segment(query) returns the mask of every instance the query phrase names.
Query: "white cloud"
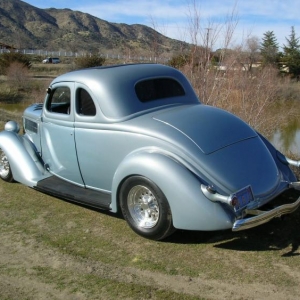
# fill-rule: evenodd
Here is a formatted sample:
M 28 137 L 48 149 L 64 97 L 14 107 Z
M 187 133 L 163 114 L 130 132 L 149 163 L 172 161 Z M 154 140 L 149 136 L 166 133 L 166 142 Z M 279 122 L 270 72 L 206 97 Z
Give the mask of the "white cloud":
M 129 1 L 119 0 L 119 1 L 99 3 L 100 2 L 90 5 L 79 6 L 75 8 L 77 9 L 97 16 L 100 18 L 107 20 L 121 20 L 125 18 L 131 18 L 134 24 L 136 18 L 137 19 L 147 20 L 148 16 L 153 16 L 158 19 L 165 18 L 181 18 L 185 15 L 181 14 L 184 7 L 184 5 L 176 4 L 175 6 L 173 1 L 165 1 L 163 2 L 158 0 L 148 1 Z

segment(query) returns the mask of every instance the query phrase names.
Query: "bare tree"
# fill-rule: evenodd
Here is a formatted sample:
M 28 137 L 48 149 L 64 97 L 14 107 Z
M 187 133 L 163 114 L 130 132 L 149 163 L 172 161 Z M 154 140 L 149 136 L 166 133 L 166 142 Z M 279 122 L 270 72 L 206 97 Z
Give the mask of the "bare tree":
M 203 103 L 214 105 L 216 101 L 213 97 L 215 88 L 219 88 L 221 82 L 219 79 L 223 76 L 224 70 L 213 65 L 212 62 L 213 55 L 212 51 L 217 46 L 222 49 L 221 55 L 218 58 L 217 62 L 219 66 L 230 62 L 230 64 L 225 67 L 229 69 L 232 67 L 233 63 L 228 57 L 229 55 L 227 50 L 231 44 L 234 32 L 238 22 L 238 18 L 236 4 L 232 11 L 226 17 L 223 24 L 210 21 L 201 20 L 201 12 L 197 0 L 191 0 L 188 5 L 188 15 L 190 38 L 193 45 L 190 54 L 189 76 L 192 83 L 198 92 L 199 97 Z
M 247 69 L 251 72 L 252 72 L 253 64 L 257 62 L 259 60 L 260 54 L 260 41 L 258 37 L 256 36 L 251 36 L 253 37 L 249 37 L 246 41 L 246 50 L 245 48 L 246 55 Z
M 161 34 L 166 36 L 167 32 L 165 25 L 159 25 L 156 19 L 151 15 L 149 17 L 151 26 L 154 31 L 154 35 L 152 40 L 153 40 L 151 49 L 153 53 L 154 59 L 158 59 L 161 54 L 160 43 L 160 36 Z
M 256 129 L 262 132 L 267 133 L 271 132 L 278 123 L 278 118 L 275 124 L 275 119 L 272 108 L 275 102 L 274 99 L 278 99 L 279 88 L 282 79 L 278 77 L 278 70 L 271 67 L 262 69 L 258 68 L 256 74 L 252 74 L 254 63 L 257 61 L 259 53 L 259 43 L 258 38 L 249 36 L 245 43 L 242 41 L 238 44 L 234 44 L 234 37 L 238 22 L 237 5 L 234 6 L 232 10 L 226 17 L 223 24 L 203 20 L 201 16 L 201 11 L 196 0 L 191 0 L 188 5 L 189 33 L 192 45 L 186 65 L 182 66 L 181 69 L 190 80 L 202 103 L 219 107 L 228 110 L 239 116 Z M 289 111 L 283 116 L 286 118 Z M 214 51 L 217 47 L 218 51 Z

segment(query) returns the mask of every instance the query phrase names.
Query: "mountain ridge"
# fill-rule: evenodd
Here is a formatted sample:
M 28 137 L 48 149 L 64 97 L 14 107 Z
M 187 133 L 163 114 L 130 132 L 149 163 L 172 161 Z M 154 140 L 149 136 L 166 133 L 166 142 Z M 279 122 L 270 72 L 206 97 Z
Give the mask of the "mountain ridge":
M 135 55 L 142 53 L 158 57 L 162 55 L 177 53 L 189 47 L 187 43 L 166 37 L 148 26 L 137 24 L 130 25 L 122 23 L 114 23 L 106 21 L 86 13 L 69 9 L 58 9 L 54 8 L 40 9 L 20 0 L 0 0 L 0 42 L 12 45 L 19 49 L 29 48 L 33 49 L 62 50 L 75 52 L 86 51 L 92 52 L 111 51 Z

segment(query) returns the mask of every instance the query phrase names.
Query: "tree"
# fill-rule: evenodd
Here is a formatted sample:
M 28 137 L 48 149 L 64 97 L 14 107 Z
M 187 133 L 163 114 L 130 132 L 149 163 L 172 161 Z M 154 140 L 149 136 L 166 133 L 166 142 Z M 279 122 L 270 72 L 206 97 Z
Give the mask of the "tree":
M 247 69 L 251 72 L 252 70 L 253 64 L 257 62 L 259 57 L 259 38 L 255 36 L 251 37 L 249 37 L 246 41 L 246 60 L 248 67 Z
M 186 65 L 190 63 L 190 55 L 188 54 L 179 54 L 174 56 L 169 60 L 168 65 L 178 69 L 182 68 Z
M 264 35 L 260 50 L 262 55 L 263 65 L 277 65 L 278 63 L 279 53 L 279 49 L 278 45 L 277 40 L 273 32 L 274 31 L 267 31 Z
M 292 77 L 297 78 L 300 76 L 300 49 L 299 38 L 296 37 L 296 35 L 293 25 L 291 28 L 291 33 L 289 38 L 286 38 L 287 42 L 287 45 L 284 45 L 284 53 L 283 60 L 284 64 L 288 67 L 288 72 Z
M 224 74 L 222 70 L 215 68 L 216 58 L 212 53 L 212 49 L 216 48 L 217 43 L 218 47 L 224 50 L 218 58 L 218 63 L 221 65 L 226 63 L 229 69 L 233 65 L 226 49 L 229 49 L 233 41 L 234 32 L 238 22 L 238 18 L 236 6 L 235 4 L 231 12 L 225 17 L 224 22 L 216 22 L 212 20 L 205 21 L 202 17 L 199 1 L 195 0 L 187 0 L 188 6 L 188 10 L 187 15 L 189 24 L 188 29 L 190 37 L 190 43 L 191 45 L 188 64 L 185 68 L 184 72 L 186 72 L 199 97 L 204 104 L 215 105 L 215 102 L 219 100 L 214 97 L 215 93 L 219 90 L 221 82 L 226 83 L 218 79 Z

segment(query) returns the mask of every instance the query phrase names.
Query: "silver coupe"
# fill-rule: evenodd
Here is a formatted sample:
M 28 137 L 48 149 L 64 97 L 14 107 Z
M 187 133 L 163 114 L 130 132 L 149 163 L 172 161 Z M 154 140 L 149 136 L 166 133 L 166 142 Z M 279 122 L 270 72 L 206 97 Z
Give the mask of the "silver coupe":
M 246 229 L 265 223 L 275 217 L 295 211 L 300 205 L 298 196 L 289 203 L 281 203 L 271 209 L 266 205 L 275 203 L 278 196 L 290 189 L 299 190 L 300 185 L 289 165 L 300 166 L 300 162 L 288 158 L 279 152 L 262 136 L 237 117 L 223 110 L 201 104 L 189 82 L 181 72 L 171 67 L 155 64 L 132 64 L 92 68 L 70 72 L 54 79 L 49 87 L 43 104 L 34 104 L 27 108 L 23 115 L 23 133 L 19 134 L 20 126 L 14 121 L 6 122 L 5 130 L 0 133 L 0 177 L 7 182 L 17 181 L 41 192 L 86 205 L 116 213 L 120 211 L 131 228 L 141 236 L 156 240 L 164 239 L 177 229 L 210 231 L 228 229 L 235 231 Z

